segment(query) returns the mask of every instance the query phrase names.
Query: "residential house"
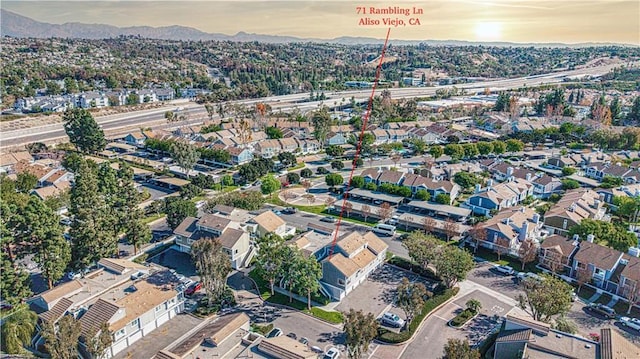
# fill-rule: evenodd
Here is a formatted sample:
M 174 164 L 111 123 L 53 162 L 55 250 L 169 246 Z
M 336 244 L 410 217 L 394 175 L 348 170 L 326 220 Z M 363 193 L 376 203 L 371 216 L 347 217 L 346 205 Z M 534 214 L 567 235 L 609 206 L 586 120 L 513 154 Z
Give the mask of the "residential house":
M 382 171 L 378 177 L 377 180 L 377 185 L 381 185 L 385 183 L 391 184 L 394 185 L 399 185 L 402 181 L 405 174 L 404 172 L 396 171 Z
M 86 352 L 85 343 L 92 339 L 92 335 L 96 335 L 102 324 L 106 322 L 112 335 L 113 342 L 106 350 L 106 356 L 111 357 L 122 351 L 163 324 L 181 313 L 184 307 L 183 303 L 184 299 L 181 293 L 165 285 L 159 286 L 150 281 L 143 280 L 134 282 L 121 293 L 114 293 L 113 298 L 101 298 L 86 311 L 79 319 L 81 334 L 80 350 Z
M 269 140 L 262 141 L 254 145 L 254 148 L 257 154 L 265 158 L 270 158 L 275 156 L 282 151 L 281 143 L 276 139 L 271 139 Z
M 445 194 L 450 196 L 451 202 L 448 204 L 452 204 L 455 199 L 459 194 L 461 189 L 459 185 L 451 181 L 442 180 L 438 181 L 433 180 L 430 178 L 410 173 L 405 175 L 403 180 L 402 185 L 411 189 L 414 194 L 420 190 L 426 190 L 430 195 L 431 201 L 434 201 L 439 194 Z
M 277 235 L 282 237 L 291 234 L 291 229 L 287 229 L 286 222 L 282 218 L 278 216 L 272 211 L 266 211 L 261 214 L 253 218 L 249 223 L 255 223 L 257 226 L 256 230 L 256 234 L 258 237 L 262 237 L 269 233 L 273 233 Z M 293 229 L 294 234 L 296 229 Z
M 590 274 L 592 283 L 596 286 L 613 293 L 617 292 L 619 284 L 619 280 L 618 275 L 614 275 L 618 266 L 623 258 L 624 253 L 611 248 L 594 243 L 594 239 L 593 235 L 589 235 L 585 241 L 580 242 L 579 247 L 573 258 L 573 265 L 572 270 L 574 274 L 579 270 L 587 270 Z
M 54 184 L 32 190 L 29 194 L 34 195 L 43 200 L 51 198 L 56 197 L 62 194 L 66 191 L 70 190 L 72 184 L 68 181 L 62 181 Z
M 19 151 L 21 152 L 5 153 L 0 154 L 0 173 L 4 172 L 6 173 L 11 171 L 14 167 L 14 166 L 20 162 L 22 162 L 26 165 L 34 162 L 34 158 L 29 152 L 25 151 Z
M 619 278 L 618 282 L 619 284 L 617 294 L 626 298 L 629 298 L 635 291 L 636 293 L 640 291 L 640 258 L 631 256 L 625 253 L 619 264 L 619 269 L 615 272 L 619 273 Z M 637 302 L 640 302 L 640 298 L 636 298 Z
M 403 129 L 386 129 L 387 134 L 388 132 L 389 142 L 401 142 L 409 138 L 409 135 L 407 131 Z
M 240 228 L 240 224 L 222 216 L 211 214 L 204 214 L 201 218 L 188 217 L 173 231 L 176 236 L 176 244 L 181 252 L 190 252 L 192 244 L 196 241 L 202 238 L 214 238 L 220 241 L 223 247 L 224 252 L 228 254 L 233 268 L 236 269 L 243 268 L 247 263 L 246 259 L 254 254 L 251 246 L 249 233 Z
M 348 135 L 347 133 L 337 132 L 330 132 L 325 141 L 327 146 L 332 145 L 343 145 L 347 143 L 348 141 Z
M 624 183 L 631 184 L 640 183 L 640 172 L 636 169 L 620 165 L 620 164 L 601 163 L 589 164 L 585 172 L 586 176 L 601 181 L 604 177 L 608 176 L 622 179 Z
M 126 135 L 123 140 L 127 144 L 141 148 L 144 147 L 147 137 L 142 131 L 138 132 L 137 130 Z
M 536 321 L 516 315 L 508 314 L 503 325 L 500 330 L 496 339 L 493 359 L 512 358 L 545 359 L 550 358 L 576 358 L 585 359 L 624 358 L 616 356 L 602 356 L 601 343 L 553 329 L 550 324 Z
M 485 241 L 479 245 L 493 250 L 495 245 L 502 241 L 502 246 L 507 248 L 509 254 L 516 255 L 521 243 L 527 240 L 531 240 L 537 245 L 541 239 L 543 234 L 541 233 L 542 223 L 540 220 L 540 215 L 533 210 L 527 207 L 514 207 L 501 210 L 490 219 L 480 224 L 481 228 L 485 230 L 487 235 Z
M 296 152 L 299 148 L 299 143 L 293 138 L 282 138 L 277 140 L 280 144 L 281 150 L 281 152 L 292 152 L 290 153 Z
M 384 242 L 372 232 L 368 232 L 364 235 L 359 232 L 351 232 L 339 240 L 335 245 L 335 251 L 321 262 L 323 275 L 321 281 L 323 289 L 330 294 L 333 299 L 340 300 L 349 293 L 366 279 L 368 275 L 384 263 L 388 245 Z
M 544 199 L 550 198 L 549 197 L 554 194 L 558 194 L 562 192 L 562 182 L 558 179 L 545 174 L 544 175 L 535 177 L 530 181 L 533 185 L 533 196 Z
M 482 190 L 478 184 L 476 187 L 475 194 L 468 198 L 464 205 L 465 207 L 470 209 L 476 214 L 488 216 L 494 211 L 499 211 L 505 208 L 512 207 L 520 203 L 529 196 L 533 194 L 533 185 L 524 180 L 518 179 L 514 179 L 513 181 L 501 183 L 494 186 L 492 180 L 488 180 L 487 187 Z
M 599 194 L 601 199 L 612 207 L 616 207 L 612 204 L 615 197 L 626 197 L 624 196 L 633 197 L 640 197 L 640 183 L 638 184 L 634 184 L 624 185 L 620 187 L 614 188 L 598 188 L 594 190 Z
M 108 98 L 104 93 L 96 92 L 85 92 L 76 96 L 75 103 L 76 107 L 85 108 L 83 109 L 92 108 L 98 108 L 105 107 L 109 106 L 109 102 Z
M 175 97 L 175 90 L 171 88 L 163 88 L 159 89 L 154 89 L 154 92 L 156 97 L 158 101 L 170 101 L 174 99 Z
M 442 143 L 442 139 L 440 135 L 436 133 L 432 132 L 425 128 L 418 128 L 414 127 L 409 129 L 408 130 L 408 137 L 410 138 L 419 139 L 423 141 L 428 145 L 437 144 Z
M 606 210 L 597 192 L 589 189 L 580 188 L 567 191 L 560 201 L 553 206 L 545 215 L 544 222 L 545 228 L 552 234 L 567 235 L 570 228 L 578 224 L 585 218 L 599 220 L 603 219 L 605 214 Z
M 147 89 L 143 89 L 141 90 L 136 91 L 139 98 L 139 102 L 140 104 L 145 103 L 151 103 L 159 101 L 154 90 Z
M 302 140 L 297 138 L 298 137 L 293 137 L 294 140 L 298 143 L 298 147 L 301 153 L 304 154 L 310 154 L 319 152 L 321 149 L 320 143 L 316 140 L 312 139 L 306 139 Z
M 547 268 L 554 268 L 557 272 L 570 274 L 572 273 L 573 257 L 578 249 L 579 241 L 576 239 L 569 238 L 558 235 L 552 235 L 544 239 L 540 246 L 540 250 L 538 256 L 538 263 Z
M 574 167 L 578 168 L 582 166 L 585 162 L 584 158 L 579 154 L 575 154 L 571 155 L 555 157 L 550 158 L 547 162 L 549 167 L 557 169 L 561 169 L 565 167 Z
M 374 136 L 374 140 L 373 145 L 378 145 L 386 143 L 391 142 L 389 134 L 386 130 L 382 129 L 376 129 L 371 131 L 372 135 Z
M 250 149 L 233 146 L 226 149 L 229 153 L 231 158 L 231 163 L 235 165 L 239 165 L 250 162 L 253 158 L 253 153 Z

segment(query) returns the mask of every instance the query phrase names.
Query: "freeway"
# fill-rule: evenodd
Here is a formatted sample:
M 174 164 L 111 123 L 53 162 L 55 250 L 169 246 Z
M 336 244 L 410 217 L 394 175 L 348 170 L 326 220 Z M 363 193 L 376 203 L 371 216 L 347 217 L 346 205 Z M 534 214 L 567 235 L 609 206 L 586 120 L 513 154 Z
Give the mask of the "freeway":
M 434 95 L 437 90 L 455 87 L 466 90 L 468 93 L 481 92 L 488 88 L 493 91 L 530 87 L 563 82 L 566 77 L 593 76 L 600 76 L 623 64 L 617 63 L 574 70 L 563 71 L 533 76 L 443 86 L 398 88 L 389 89 L 393 98 L 416 98 Z M 193 103 L 184 105 L 179 113 L 188 115 L 188 120 L 177 123 L 167 123 L 163 115 L 165 111 L 175 109 L 175 105 L 161 109 L 101 117 L 95 119 L 108 135 L 123 134 L 133 129 L 142 127 L 167 128 L 200 124 L 208 117 L 204 106 Z M 371 89 L 365 89 L 325 93 L 327 99 L 323 101 L 301 102 L 308 98 L 308 93 L 304 93 L 236 101 L 231 103 L 250 105 L 260 102 L 269 104 L 274 112 L 297 109 L 303 113 L 310 111 L 323 105 L 331 106 L 341 100 L 353 98 L 357 102 L 366 102 L 371 94 Z M 4 131 L 0 135 L 0 148 L 6 149 L 21 146 L 35 142 L 43 142 L 47 143 L 68 141 L 61 123 L 11 131 Z M 639 67 L 640 61 L 624 64 L 631 67 Z

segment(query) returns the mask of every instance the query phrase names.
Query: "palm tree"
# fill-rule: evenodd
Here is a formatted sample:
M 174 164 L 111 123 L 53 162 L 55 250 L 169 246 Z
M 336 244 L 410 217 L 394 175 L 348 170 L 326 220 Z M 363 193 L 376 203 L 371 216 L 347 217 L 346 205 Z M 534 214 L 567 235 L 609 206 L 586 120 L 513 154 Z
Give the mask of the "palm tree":
M 481 302 L 476 299 L 471 299 L 466 302 L 466 304 L 467 308 L 473 312 L 477 314 L 482 307 L 482 306 Z
M 22 305 L 15 308 L 10 314 L 6 316 L 1 330 L 2 338 L 1 342 L 3 351 L 9 354 L 19 354 L 24 352 L 24 347 L 30 344 L 34 332 L 37 319 L 37 314 L 29 309 L 26 305 Z

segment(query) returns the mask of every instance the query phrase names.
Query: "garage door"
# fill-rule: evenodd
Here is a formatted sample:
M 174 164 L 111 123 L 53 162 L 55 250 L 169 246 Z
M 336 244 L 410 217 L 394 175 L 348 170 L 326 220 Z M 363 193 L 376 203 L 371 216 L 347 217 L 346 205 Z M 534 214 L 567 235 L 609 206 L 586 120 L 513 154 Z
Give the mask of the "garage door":
M 142 333 L 143 331 L 143 335 L 147 335 L 156 328 L 155 321 L 153 321 L 151 322 L 143 328 Z
M 122 342 L 117 343 L 112 346 L 112 351 L 114 354 L 114 355 L 123 350 L 127 347 L 127 341 L 125 340 L 120 341 Z
M 141 338 L 142 338 L 142 331 L 139 331 L 135 333 L 128 338 L 129 344 L 130 345 Z
M 157 324 L 158 327 L 169 320 L 169 313 L 165 313 L 156 320 Z

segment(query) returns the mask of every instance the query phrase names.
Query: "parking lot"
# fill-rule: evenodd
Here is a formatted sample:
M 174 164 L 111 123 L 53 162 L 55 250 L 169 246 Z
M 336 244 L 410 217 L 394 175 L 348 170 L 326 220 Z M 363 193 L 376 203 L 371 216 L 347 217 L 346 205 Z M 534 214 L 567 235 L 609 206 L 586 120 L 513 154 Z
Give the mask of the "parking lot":
M 199 278 L 196 274 L 196 269 L 192 261 L 189 253 L 184 253 L 173 249 L 169 249 L 149 259 L 148 261 L 169 268 L 173 269 L 179 274 L 181 274 L 194 280 L 199 280 Z
M 352 309 L 372 313 L 377 317 L 388 311 L 406 319 L 403 311 L 394 305 L 395 301 L 396 289 L 403 277 L 407 277 L 412 282 L 419 281 L 423 282 L 428 289 L 435 284 L 428 281 L 414 274 L 389 265 L 384 265 L 374 272 L 361 284 L 344 298 L 336 308 L 339 311 L 346 312 Z

